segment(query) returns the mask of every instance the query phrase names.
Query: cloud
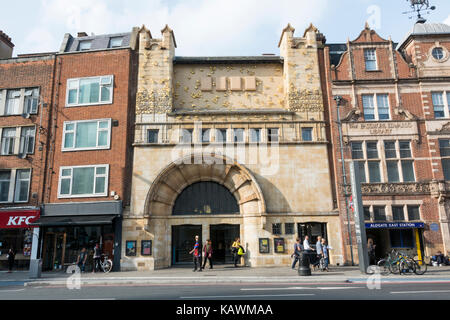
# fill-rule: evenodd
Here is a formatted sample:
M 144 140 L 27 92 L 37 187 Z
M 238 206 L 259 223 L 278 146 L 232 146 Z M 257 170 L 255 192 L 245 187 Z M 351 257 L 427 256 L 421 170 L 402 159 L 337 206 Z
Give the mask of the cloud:
M 450 25 L 450 14 L 444 22 L 445 24 Z
M 278 40 L 282 29 L 289 21 L 297 30 L 297 34 L 302 35 L 304 30 L 310 22 L 319 24 L 322 15 L 332 0 L 277 0 L 185 0 L 181 1 L 143 0 L 126 1 L 114 0 L 40 0 L 39 17 L 33 36 L 43 35 L 46 40 L 39 44 L 31 35 L 26 39 L 22 48 L 29 52 L 58 50 L 64 34 L 68 32 L 74 34 L 80 31 L 99 34 L 131 31 L 132 27 L 144 24 L 150 29 L 154 37 L 161 37 L 160 31 L 166 23 L 174 30 L 178 46 L 177 55 L 233 55 L 260 54 L 266 51 L 276 53 Z

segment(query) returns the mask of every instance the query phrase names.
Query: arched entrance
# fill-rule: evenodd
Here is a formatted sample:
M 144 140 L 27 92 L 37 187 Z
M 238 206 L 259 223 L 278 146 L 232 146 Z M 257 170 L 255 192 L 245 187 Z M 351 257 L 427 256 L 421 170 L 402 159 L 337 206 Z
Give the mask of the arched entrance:
M 257 225 L 244 228 L 244 221 L 247 216 L 253 221 L 265 215 L 266 209 L 262 192 L 256 180 L 250 172 L 242 165 L 223 157 L 207 155 L 202 164 L 194 164 L 194 159 L 198 159 L 199 155 L 192 155 L 186 158 L 174 162 L 167 166 L 154 180 L 148 193 L 144 211 L 148 218 L 149 232 L 154 234 L 154 268 L 165 267 L 178 263 L 191 262 L 185 253 L 193 240 L 194 233 L 198 233 L 203 242 L 210 238 L 215 240 L 215 252 L 220 255 L 219 260 L 227 262 L 227 248 L 232 238 L 236 236 L 245 237 L 246 232 L 256 233 Z

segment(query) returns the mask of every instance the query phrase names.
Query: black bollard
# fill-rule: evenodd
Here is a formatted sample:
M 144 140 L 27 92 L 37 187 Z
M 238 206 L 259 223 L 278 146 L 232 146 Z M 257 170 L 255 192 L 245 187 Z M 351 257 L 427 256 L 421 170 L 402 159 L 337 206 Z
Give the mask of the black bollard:
M 305 251 L 301 251 L 299 257 L 299 267 L 298 272 L 299 276 L 309 276 L 311 275 L 310 262 L 309 256 Z

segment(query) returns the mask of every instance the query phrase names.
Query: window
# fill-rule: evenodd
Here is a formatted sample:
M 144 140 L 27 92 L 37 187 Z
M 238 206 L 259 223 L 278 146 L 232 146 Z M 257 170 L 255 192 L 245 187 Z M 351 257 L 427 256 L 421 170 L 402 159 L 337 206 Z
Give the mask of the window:
M 432 92 L 432 100 L 435 118 L 449 118 L 450 116 L 449 112 L 450 104 L 450 92 Z
M 268 131 L 268 142 L 278 142 L 279 140 L 278 128 L 269 128 Z
M 31 169 L 18 169 L 16 170 L 6 170 L 0 171 L 0 202 L 5 202 L 24 203 L 28 202 L 29 197 L 29 193 L 31 173 Z
M 379 161 L 369 161 L 368 163 L 369 175 L 369 179 L 370 183 L 374 183 L 381 182 L 380 169 L 380 165 Z
M 362 142 L 353 142 L 351 143 L 352 155 L 352 159 L 364 159 L 364 155 L 363 151 Z
M 302 140 L 305 141 L 312 141 L 312 128 L 302 128 Z
M 155 129 L 151 129 L 147 131 L 147 143 L 158 143 L 158 138 L 159 130 Z
M 440 154 L 442 159 L 441 161 L 442 163 L 444 178 L 446 180 L 450 180 L 450 158 L 443 158 L 446 157 L 450 157 L 450 140 L 448 139 L 439 139 Z
M 386 141 L 384 142 L 385 150 L 385 156 L 387 159 L 392 158 L 397 158 L 396 146 L 394 145 L 396 144 L 395 141 Z
M 294 234 L 295 232 L 294 227 L 294 223 L 285 223 L 285 234 Z
M 10 155 L 14 154 L 16 135 L 16 128 L 3 128 L 2 132 L 1 151 L 1 155 Z
M 240 128 L 235 128 L 234 130 L 233 128 L 234 142 L 244 142 L 244 129 Z
M 361 183 L 365 183 L 367 182 L 366 178 L 365 167 L 365 162 L 363 161 L 357 161 L 360 175 L 360 181 Z
M 388 182 L 411 182 L 415 181 L 414 171 L 410 141 L 398 141 L 398 153 L 397 150 L 397 143 L 394 141 L 385 141 L 384 145 L 385 149 L 386 165 L 388 177 Z
M 204 143 L 209 143 L 210 141 L 210 134 L 211 130 L 209 129 L 202 129 L 201 142 Z
M 29 89 L 25 90 L 24 106 L 23 113 L 26 114 L 36 114 L 37 112 L 38 105 L 39 99 L 39 89 L 37 88 L 32 88 L 34 89 Z
M 122 46 L 123 38 L 124 37 L 114 37 L 110 38 L 109 48 L 115 48 L 120 47 Z
M 365 63 L 366 71 L 376 71 L 377 69 L 377 68 L 376 49 L 365 49 L 364 52 Z
M 67 86 L 67 98 L 66 105 L 70 106 L 100 104 L 112 103 L 113 93 L 113 76 L 101 76 L 103 77 L 98 77 L 75 79 L 69 79 Z
M 363 208 L 364 216 L 364 220 L 366 221 L 370 221 L 371 219 L 370 211 L 370 207 L 368 206 L 364 206 Z
M 21 95 L 21 91 L 19 90 L 8 90 L 7 93 L 5 111 L 5 115 L 18 115 L 19 113 L 20 99 Z
M 408 216 L 408 220 L 411 221 L 415 221 L 420 220 L 420 216 L 419 207 L 418 205 L 409 205 L 407 206 Z
M 272 233 L 275 235 L 280 235 L 282 233 L 281 230 L 281 223 L 276 223 L 272 224 Z
M 404 210 L 403 206 L 392 206 L 392 209 L 393 221 L 404 221 L 405 219 L 404 214 Z
M 255 143 L 257 143 L 261 141 L 261 129 L 250 128 L 250 142 Z
M 386 217 L 385 208 L 384 206 L 373 206 L 374 218 L 375 221 L 386 221 Z
M 378 153 L 377 142 L 368 142 L 366 143 L 367 153 L 367 158 L 370 159 L 377 159 L 378 157 Z
M 34 152 L 35 138 L 35 128 L 34 126 L 32 127 L 22 127 L 20 141 L 19 154 L 33 154 Z
M 59 190 L 58 198 L 85 197 L 107 196 L 107 189 L 109 165 L 99 165 L 95 166 L 60 167 Z
M 181 135 L 180 140 L 181 138 L 181 143 L 192 143 L 192 141 L 193 129 L 181 129 Z
M 388 181 L 391 182 L 400 182 L 400 180 L 398 168 L 398 162 L 396 161 L 386 161 L 387 170 L 388 176 Z
M 362 99 L 364 115 L 364 119 L 367 121 L 372 120 L 390 120 L 389 103 L 388 94 L 377 94 L 375 95 L 362 95 Z
M 103 119 L 101 120 L 78 121 L 64 122 L 63 143 L 62 151 L 82 150 L 103 149 L 107 149 L 110 147 L 111 119 Z
M 433 48 L 432 52 L 432 56 L 437 60 L 441 60 L 445 57 L 443 49 L 440 47 L 435 47 L 437 48 Z
M 218 142 L 226 142 L 227 138 L 226 140 L 226 129 L 216 129 L 216 134 L 215 141 Z
M 414 247 L 413 234 L 412 229 L 391 229 L 389 231 L 391 246 L 393 248 L 412 248 Z
M 30 176 L 31 171 L 30 169 L 27 169 L 23 170 L 17 170 L 16 173 L 16 182 L 15 187 L 14 202 L 18 203 L 19 202 L 28 202 L 29 189 L 30 183 Z
M 79 42 L 79 46 L 78 51 L 84 51 L 89 50 L 91 49 L 92 41 L 90 40 L 84 40 L 86 41 L 81 41 Z

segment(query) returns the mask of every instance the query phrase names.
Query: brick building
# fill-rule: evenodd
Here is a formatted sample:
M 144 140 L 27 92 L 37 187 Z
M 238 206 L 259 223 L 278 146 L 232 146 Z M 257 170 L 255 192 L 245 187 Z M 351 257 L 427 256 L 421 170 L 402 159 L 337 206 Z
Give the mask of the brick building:
M 63 269 L 65 265 L 73 264 L 83 246 L 90 252 L 98 242 L 102 249 L 114 262 L 116 268 L 120 268 L 120 253 L 122 214 L 124 207 L 129 205 L 131 165 L 132 157 L 132 127 L 134 115 L 137 57 L 135 53 L 136 31 L 117 34 L 89 36 L 85 33 L 79 33 L 76 38 L 67 33 L 56 57 L 53 112 L 50 131 L 51 136 L 44 198 L 41 217 L 35 224 L 41 227 L 40 245 L 43 270 Z
M 343 175 L 335 96 L 340 96 L 340 118 L 342 122 L 343 153 L 348 185 L 349 161 L 357 160 L 362 180 L 363 203 L 367 237 L 376 243 L 376 257 L 382 257 L 394 247 L 423 257 L 432 255 L 439 251 L 450 250 L 449 218 L 450 214 L 447 198 L 449 186 L 446 180 L 450 179 L 447 156 L 449 144 L 450 59 L 450 27 L 444 24 L 426 23 L 416 23 L 404 41 L 397 45 L 391 39 L 385 40 L 367 25 L 357 38 L 344 44 L 331 44 L 326 46 L 324 53 L 324 77 L 327 83 L 327 96 L 330 119 L 330 133 L 332 137 L 332 154 L 337 195 L 341 219 L 342 238 L 346 263 L 350 263 L 352 258 L 350 247 L 349 229 L 352 235 L 353 259 L 357 263 L 357 249 L 352 210 L 346 209 L 345 190 L 350 194 L 350 188 L 343 185 Z
M 6 267 L 6 253 L 11 247 L 16 253 L 16 267 L 23 268 L 28 268 L 31 254 L 32 230 L 30 223 L 36 220 L 40 213 L 40 205 L 43 201 L 49 134 L 48 128 L 52 110 L 52 98 L 55 57 L 55 53 L 26 55 L 20 55 L 16 58 L 12 58 L 13 46 L 10 38 L 0 31 L 0 176 L 0 267 Z

